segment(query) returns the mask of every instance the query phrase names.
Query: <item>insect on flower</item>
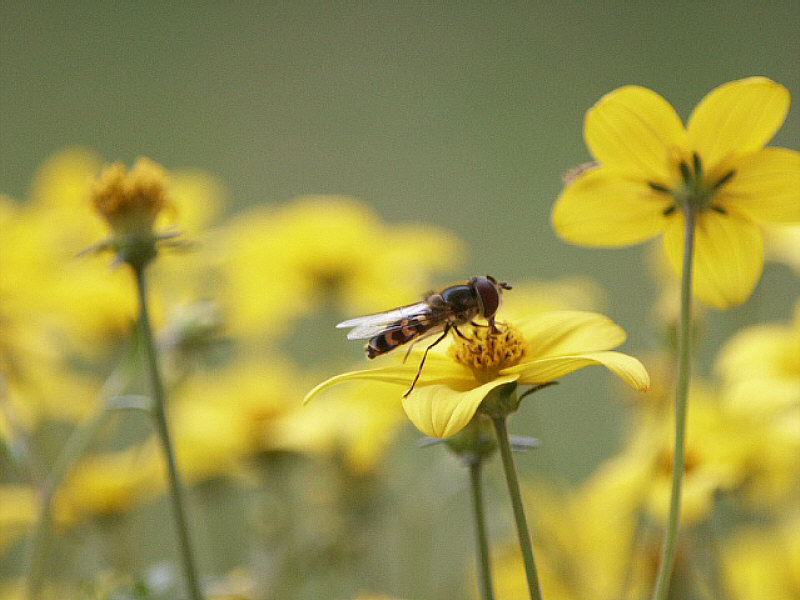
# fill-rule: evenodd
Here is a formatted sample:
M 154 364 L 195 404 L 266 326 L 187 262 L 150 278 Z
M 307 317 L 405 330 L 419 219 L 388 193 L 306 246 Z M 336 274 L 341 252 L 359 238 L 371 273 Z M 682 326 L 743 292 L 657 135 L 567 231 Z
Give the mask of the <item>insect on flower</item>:
M 444 340 L 451 330 L 462 338 L 467 339 L 459 330 L 459 326 L 467 324 L 489 327 L 492 333 L 500 333 L 495 324 L 495 316 L 501 304 L 502 290 L 510 290 L 511 286 L 504 282 L 497 282 L 492 276 L 475 276 L 463 284 L 452 285 L 439 292 L 432 292 L 425 295 L 422 301 L 385 312 L 359 317 L 338 323 L 337 328 L 352 328 L 347 339 L 369 339 L 366 349 L 367 357 L 371 359 L 391 351 L 404 344 L 411 343 L 404 361 L 417 341 L 441 332 L 440 336 L 426 348 L 415 377 L 404 397 L 409 395 L 418 381 L 429 350 Z M 474 318 L 484 318 L 488 324 L 484 326 L 474 322 Z

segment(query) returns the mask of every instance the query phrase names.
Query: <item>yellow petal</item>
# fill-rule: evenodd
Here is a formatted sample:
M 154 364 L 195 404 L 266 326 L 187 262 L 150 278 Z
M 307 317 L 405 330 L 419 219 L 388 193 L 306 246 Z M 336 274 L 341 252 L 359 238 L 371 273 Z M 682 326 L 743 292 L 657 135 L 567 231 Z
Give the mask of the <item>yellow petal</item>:
M 516 381 L 517 376 L 504 376 L 496 379 L 479 387 L 464 391 L 459 391 L 445 385 L 432 385 L 416 388 L 402 403 L 408 417 L 417 428 L 428 436 L 440 438 L 450 437 L 465 427 L 470 421 L 483 400 L 494 388 Z
M 419 368 L 419 361 L 413 360 L 416 353 L 413 353 L 407 362 L 393 365 L 387 367 L 348 372 L 337 375 L 321 383 L 312 389 L 304 398 L 303 404 L 310 402 L 313 398 L 333 386 L 350 381 L 375 381 L 410 387 Z M 462 386 L 474 382 L 474 377 L 469 370 L 445 356 L 429 354 L 416 387 L 441 384 L 453 386 Z
M 621 379 L 629 386 L 639 391 L 646 391 L 649 387 L 650 382 L 648 373 L 642 364 L 635 358 L 619 352 L 608 351 L 604 352 L 590 352 L 576 355 L 548 358 L 525 363 L 503 370 L 502 374 L 518 375 L 520 385 L 533 385 L 550 382 L 579 369 L 594 365 L 601 365 L 606 367 Z
M 399 366 L 380 369 L 372 369 L 342 373 L 331 378 L 319 384 L 306 394 L 303 400 L 304 405 L 323 392 L 336 385 L 350 381 L 377 381 L 389 384 L 406 385 L 410 385 L 413 375 L 409 379 L 409 373 L 405 366 Z
M 712 210 L 707 210 L 700 215 L 696 232 L 693 283 L 693 289 L 696 296 L 708 304 L 721 309 L 725 309 L 743 303 L 752 292 L 759 279 L 763 265 L 763 244 L 761 230 L 749 220 L 734 213 L 720 214 Z M 677 214 L 670 224 L 664 236 L 665 247 L 669 263 L 676 273 L 681 274 L 684 239 L 685 220 L 682 214 Z
M 670 163 L 668 159 L 676 149 L 685 148 L 685 133 L 681 120 L 670 104 L 656 93 L 646 88 L 635 86 L 625 86 L 607 94 L 587 112 L 584 130 L 585 139 L 591 153 L 602 166 L 638 179 L 667 183 L 670 179 Z
M 789 108 L 790 96 L 786 88 L 764 77 L 752 77 L 725 84 L 711 91 L 696 107 L 687 123 L 689 146 L 701 156 L 706 171 L 710 171 L 722 161 L 759 150 L 772 138 L 784 121 Z
M 555 203 L 551 216 L 551 223 L 557 234 L 567 242 L 582 245 L 606 247 L 618 247 L 638 243 L 653 237 L 662 231 L 666 224 L 663 213 L 673 202 L 666 194 L 654 192 L 644 181 L 626 179 L 602 167 L 584 174 L 565 189 Z
M 794 326 L 781 323 L 769 323 L 750 327 L 739 332 L 726 342 L 719 353 L 716 367 L 718 372 L 729 381 L 740 379 L 765 378 L 786 378 L 795 380 L 800 389 L 800 323 Z
M 722 207 L 745 215 L 755 220 L 777 223 L 800 223 L 800 152 L 782 148 L 766 148 L 742 158 L 735 163 L 735 175 L 730 182 L 724 185 L 716 198 Z
M 626 332 L 606 316 L 597 313 L 580 311 L 555 311 L 541 314 L 528 320 L 521 321 L 515 324 L 528 343 L 528 353 L 524 362 L 551 357 L 611 349 L 620 345 L 626 340 Z

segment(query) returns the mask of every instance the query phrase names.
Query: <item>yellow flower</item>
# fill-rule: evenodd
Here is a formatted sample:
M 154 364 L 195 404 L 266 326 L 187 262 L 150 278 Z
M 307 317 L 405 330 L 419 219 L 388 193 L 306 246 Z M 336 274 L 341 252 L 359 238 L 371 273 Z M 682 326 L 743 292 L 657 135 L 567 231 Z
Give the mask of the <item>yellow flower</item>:
M 800 302 L 797 303 L 793 323 L 774 323 L 757 325 L 746 329 L 733 336 L 721 349 L 716 368 L 731 389 L 731 401 L 742 408 L 750 406 L 750 411 L 774 413 L 792 408 L 800 410 Z
M 116 515 L 129 510 L 138 504 L 152 498 L 162 490 L 164 477 L 156 446 L 138 445 L 118 451 L 97 454 L 85 457 L 76 464 L 64 485 L 57 493 L 56 503 L 65 502 L 81 514 L 105 516 Z
M 732 409 L 724 394 L 715 394 L 704 385 L 694 384 L 690 391 L 691 409 L 688 414 L 686 456 L 680 520 L 688 524 L 701 522 L 709 517 L 720 493 L 736 494 L 736 498 L 761 507 L 774 505 L 791 493 L 800 456 L 798 452 L 800 437 L 785 430 L 786 423 L 772 422 Z M 638 482 L 642 495 L 640 500 L 647 513 L 656 521 L 665 521 L 667 512 L 674 454 L 674 432 L 670 415 L 659 406 L 645 415 L 625 450 L 609 462 L 608 468 L 618 471 L 620 476 Z
M 169 205 L 166 196 L 166 172 L 161 166 L 145 158 L 139 158 L 128 173 L 121 163 L 115 163 L 103 169 L 92 190 L 92 201 L 96 210 L 109 224 L 113 230 L 123 233 L 143 230 L 150 231 L 154 225 L 156 217 Z
M 703 301 L 722 309 L 744 302 L 758 282 L 763 264 L 762 234 L 758 223 L 800 223 L 800 152 L 781 148 L 763 148 L 783 123 L 789 107 L 789 93 L 784 87 L 764 77 L 753 77 L 724 84 L 709 93 L 694 110 L 685 129 L 673 108 L 659 94 L 639 86 L 625 86 L 606 95 L 587 113 L 584 134 L 589 149 L 599 166 L 584 172 L 567 185 L 552 210 L 552 225 L 565 241 L 589 246 L 616 247 L 642 242 L 662 233 L 669 261 L 674 271 L 680 273 L 685 233 L 684 211 L 690 203 L 699 212 L 696 229 L 694 293 Z
M 731 599 L 738 600 L 796 600 L 800 591 L 800 515 L 795 514 L 783 523 L 768 529 L 752 527 L 736 535 L 733 539 L 726 542 L 722 548 L 722 561 L 725 586 Z
M 637 547 L 637 529 L 639 518 L 636 490 L 631 489 L 632 483 L 614 470 L 602 468 L 576 490 L 559 489 L 545 481 L 525 484 L 526 512 L 531 520 L 543 597 L 564 600 L 615 600 L 644 598 L 650 585 L 648 554 Z M 501 549 L 494 561 L 497 598 L 528 598 L 519 552 L 509 545 Z
M 93 182 L 102 165 L 100 157 L 87 149 L 69 148 L 55 154 L 44 162 L 33 178 L 28 202 L 18 204 L 0 194 L 0 252 L 3 267 L 0 272 L 0 317 L 15 323 L 27 314 L 26 328 L 32 333 L 57 324 L 60 334 L 58 347 L 63 352 L 64 342 L 77 343 L 79 353 L 107 356 L 109 340 L 116 340 L 128 329 L 135 313 L 135 297 L 130 276 L 121 270 L 110 271 L 106 260 L 87 257 L 77 260 L 76 255 L 105 235 L 105 225 L 88 207 Z M 224 194 L 223 186 L 212 176 L 196 171 L 170 171 L 164 191 L 175 211 L 161 211 L 153 227 L 160 232 L 179 216 L 181 229 L 193 240 L 219 211 Z M 199 251 L 181 254 L 179 262 L 167 254 L 155 266 L 152 275 L 159 282 L 154 287 L 154 316 L 157 321 L 163 312 L 162 305 L 186 301 L 187 297 L 210 296 L 213 291 L 210 278 L 198 275 L 203 269 L 207 271 L 211 261 Z M 11 333 L 5 328 L 0 328 L 0 337 Z
M 259 360 L 252 358 L 196 375 L 175 390 L 172 417 L 176 451 L 181 470 L 188 481 L 198 481 L 236 473 L 245 457 L 272 448 L 276 420 L 297 406 L 297 396 L 291 393 L 292 371 L 290 366 L 262 356 Z M 274 365 L 267 369 L 266 364 Z
M 271 449 L 314 454 L 326 454 L 341 453 L 346 465 L 355 473 L 365 473 L 373 471 L 405 421 L 401 407 L 397 401 L 387 401 L 384 386 L 377 382 L 366 381 L 355 383 L 346 390 L 336 390 L 306 409 L 292 411 L 275 420 L 269 438 Z
M 372 312 L 384 306 L 413 301 L 429 284 L 428 277 L 433 272 L 448 269 L 458 264 L 463 253 L 460 242 L 450 233 L 433 227 L 421 225 L 386 225 L 366 204 L 351 198 L 336 196 L 304 196 L 276 209 L 253 209 L 240 214 L 219 231 L 216 244 L 227 258 L 221 266 L 231 324 L 235 332 L 249 337 L 285 331 L 294 319 L 333 305 L 346 315 Z
M 649 384 L 647 372 L 638 360 L 630 356 L 609 350 L 624 342 L 626 333 L 606 317 L 595 313 L 574 311 L 544 313 L 527 319 L 501 325 L 502 333 L 498 335 L 489 334 L 489 328 L 474 328 L 465 339 L 453 336 L 448 345 L 440 344 L 429 353 L 421 376 L 412 393 L 403 399 L 403 407 L 410 420 L 426 435 L 442 438 L 452 436 L 468 424 L 484 400 L 495 390 L 501 393 L 519 385 L 536 385 L 550 382 L 578 369 L 592 365 L 603 365 L 634 389 L 646 390 Z M 383 382 L 387 397 L 400 398 L 415 376 L 422 356 L 422 350 L 414 350 L 405 363 L 387 367 L 341 374 L 318 385 L 304 398 L 307 402 L 326 389 L 343 382 L 362 380 Z
M 166 183 L 166 171 L 159 165 L 145 158 L 140 158 L 128 172 L 122 164 L 117 163 L 104 167 L 91 189 L 91 201 L 96 211 L 109 225 L 112 231 L 112 237 L 100 245 L 100 249 L 109 248 L 115 252 L 116 260 L 140 267 L 149 263 L 156 255 L 158 242 L 166 237 L 155 233 L 154 228 L 156 218 L 171 206 L 167 198 Z

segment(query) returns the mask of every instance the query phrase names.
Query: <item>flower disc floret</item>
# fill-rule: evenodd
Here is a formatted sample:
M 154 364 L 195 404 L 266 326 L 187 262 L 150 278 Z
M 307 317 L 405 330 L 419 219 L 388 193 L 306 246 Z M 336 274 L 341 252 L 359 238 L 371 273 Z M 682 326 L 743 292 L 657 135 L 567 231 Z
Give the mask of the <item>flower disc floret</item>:
M 500 324 L 501 330 L 499 334 L 495 332 L 489 327 L 475 327 L 472 333 L 462 338 L 457 336 L 449 349 L 449 354 L 455 361 L 476 371 L 476 375 L 484 374 L 490 377 L 504 368 L 516 365 L 524 358 L 527 352 L 527 345 L 524 337 L 517 328 L 509 324 Z
M 151 230 L 158 214 L 169 205 L 166 192 L 166 172 L 161 166 L 145 158 L 139 158 L 131 170 L 127 173 L 123 164 L 115 163 L 104 168 L 92 189 L 92 202 L 96 210 L 109 224 L 116 233 L 126 233 Z
M 127 172 L 122 164 L 116 163 L 105 167 L 94 184 L 91 193 L 91 201 L 96 210 L 112 228 L 111 238 L 92 248 L 96 250 L 113 249 L 117 261 L 140 266 L 144 266 L 156 256 L 158 243 L 177 234 L 157 234 L 154 230 L 156 219 L 165 209 L 173 209 L 167 194 L 167 178 L 165 170 L 159 165 L 145 158 L 139 158 L 131 170 Z

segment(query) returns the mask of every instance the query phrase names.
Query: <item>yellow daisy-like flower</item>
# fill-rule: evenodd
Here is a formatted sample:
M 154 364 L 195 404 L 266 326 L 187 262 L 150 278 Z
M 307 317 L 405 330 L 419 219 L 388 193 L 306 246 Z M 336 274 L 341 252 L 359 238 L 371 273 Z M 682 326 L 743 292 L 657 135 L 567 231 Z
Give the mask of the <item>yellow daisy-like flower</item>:
M 491 334 L 489 328 L 475 328 L 463 339 L 453 335 L 447 347 L 442 343 L 429 352 L 422 374 L 413 391 L 403 401 L 403 408 L 414 425 L 427 435 L 440 438 L 450 437 L 465 427 L 475 415 L 484 400 L 496 390 L 499 395 L 519 385 L 538 385 L 548 383 L 578 369 L 593 365 L 603 365 L 634 389 L 647 390 L 650 380 L 645 369 L 636 358 L 609 350 L 625 342 L 626 333 L 608 318 L 600 314 L 577 311 L 560 311 L 540 314 L 525 320 L 501 324 L 502 334 Z M 340 374 L 318 385 L 305 397 L 305 403 L 329 387 L 348 381 L 369 380 L 386 383 L 386 393 L 399 399 L 416 375 L 422 356 L 422 350 L 412 352 L 406 362 L 386 367 Z
M 232 332 L 248 337 L 285 332 L 291 322 L 325 306 L 336 306 L 345 314 L 369 313 L 384 305 L 399 304 L 413 298 L 430 284 L 429 275 L 453 268 L 463 255 L 462 244 L 452 233 L 426 225 L 404 224 L 392 225 L 382 222 L 368 204 L 349 197 L 316 195 L 297 198 L 276 209 L 253 208 L 231 220 L 218 232 L 216 244 L 225 258 L 220 266 L 225 285 L 222 291 L 226 298 Z
M 796 305 L 793 323 L 766 323 L 744 329 L 731 338 L 722 348 L 717 363 L 717 369 L 731 390 L 731 401 L 740 408 L 749 407 L 753 414 L 763 412 L 779 414 L 791 408 L 800 409 L 800 302 Z
M 764 77 L 751 77 L 722 85 L 712 91 L 696 106 L 685 128 L 672 106 L 655 92 L 639 86 L 625 86 L 606 95 L 587 113 L 584 130 L 587 146 L 598 164 L 572 179 L 555 204 L 552 214 L 552 226 L 563 239 L 572 243 L 601 247 L 619 247 L 641 242 L 662 233 L 671 268 L 680 273 L 685 235 L 685 212 L 689 206 L 698 211 L 694 261 L 694 292 L 701 300 L 723 309 L 740 303 L 750 295 L 760 276 L 764 259 L 761 223 L 800 223 L 800 153 L 785 148 L 764 147 L 782 125 L 791 100 L 786 88 Z
M 728 540 L 722 549 L 722 570 L 727 596 L 733 600 L 789 600 L 796 597 L 800 586 L 800 515 L 795 511 L 783 522 L 776 526 L 766 527 L 750 527 L 736 534 L 732 540 Z

